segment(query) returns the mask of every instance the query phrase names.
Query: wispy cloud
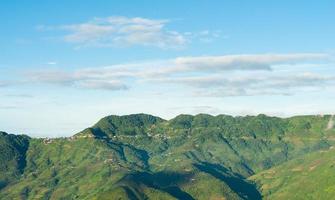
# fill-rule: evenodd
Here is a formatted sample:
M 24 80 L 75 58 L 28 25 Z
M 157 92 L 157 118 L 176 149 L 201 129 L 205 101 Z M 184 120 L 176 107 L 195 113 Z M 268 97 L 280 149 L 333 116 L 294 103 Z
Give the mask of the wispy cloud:
M 61 70 L 43 70 L 41 71 L 35 71 L 26 73 L 26 75 L 31 81 L 42 82 L 57 84 L 62 85 L 71 85 L 77 78 L 71 73 L 66 72 Z
M 0 88 L 9 86 L 10 85 L 12 84 L 8 81 L 1 81 L 0 79 Z
M 3 97 L 17 98 L 32 98 L 35 96 L 28 94 L 7 94 L 2 96 L 5 96 Z
M 104 78 L 100 76 L 100 77 L 93 74 L 90 77 L 89 73 L 85 72 L 87 70 L 80 70 L 73 72 L 67 72 L 59 70 L 44 70 L 42 71 L 34 71 L 26 73 L 25 72 L 25 76 L 28 77 L 28 81 L 32 81 L 38 83 L 43 83 L 54 84 L 62 86 L 73 86 L 90 89 L 118 90 L 123 90 L 128 88 L 122 81 L 115 78 L 109 77 Z
M 221 31 L 217 30 L 212 31 L 210 30 L 204 30 L 193 32 L 182 32 L 167 28 L 171 21 L 167 19 L 152 19 L 139 17 L 112 16 L 104 18 L 95 18 L 86 22 L 75 24 L 56 26 L 47 26 L 41 25 L 36 28 L 41 31 L 52 31 L 59 30 L 64 32 L 63 40 L 70 43 L 76 44 L 78 48 L 85 47 L 119 47 L 142 46 L 150 46 L 165 49 L 177 49 L 182 48 L 193 40 L 196 40 L 206 42 L 210 42 L 221 36 Z
M 138 84 L 150 82 L 157 84 L 181 85 L 192 88 L 197 95 L 208 96 L 244 96 L 267 95 L 289 95 L 304 91 L 310 91 L 326 86 L 334 81 L 335 77 L 311 73 L 300 72 L 298 73 L 280 73 L 274 69 L 274 66 L 287 65 L 293 67 L 300 64 L 324 61 L 328 59 L 328 55 L 315 53 L 303 54 L 270 54 L 248 55 L 203 56 L 199 57 L 178 57 L 174 59 L 157 61 L 122 64 L 103 67 L 89 68 L 72 71 L 50 70 L 30 72 L 27 77 L 34 82 L 74 86 L 84 88 L 92 89 L 115 90 L 123 90 L 134 87 Z
M 308 54 L 276 54 L 242 55 L 207 56 L 191 57 L 178 57 L 174 59 L 156 61 L 140 62 L 92 68 L 86 69 L 82 69 L 72 72 L 72 77 L 87 79 L 115 79 L 128 77 L 129 78 L 153 79 L 178 75 L 183 75 L 192 73 L 194 74 L 199 73 L 201 76 L 204 73 L 212 73 L 236 71 L 271 71 L 273 66 L 277 65 L 286 64 L 292 65 L 325 60 L 329 57 L 327 54 L 310 53 Z M 52 80 L 54 76 L 58 77 L 58 73 L 65 73 L 63 72 L 57 72 L 46 75 L 45 78 Z M 66 73 L 61 76 L 64 80 L 70 75 Z
M 271 70 L 272 65 L 285 64 L 295 64 L 304 62 L 308 61 L 312 61 L 325 59 L 328 56 L 324 54 L 261 54 L 257 55 L 236 55 L 214 56 L 190 57 L 182 57 L 174 59 L 175 67 L 168 70 L 175 71 L 214 71 L 237 70 Z
M 213 42 L 218 39 L 228 39 L 229 37 L 229 36 L 225 34 L 220 30 L 200 30 L 202 31 L 190 32 L 185 32 L 183 33 L 184 37 L 185 37 L 190 41 L 199 41 L 205 43 L 209 43 Z
M 335 83 L 335 76 L 330 76 L 311 73 L 288 74 L 286 73 L 282 74 L 264 73 L 254 73 L 246 75 L 232 76 L 230 77 L 221 75 L 217 75 L 201 77 L 187 77 L 167 79 L 162 81 L 169 83 L 181 84 L 196 88 L 194 95 L 197 96 L 214 96 L 218 97 L 237 96 L 247 96 L 270 95 L 293 95 L 300 92 L 307 92 L 318 91 L 322 88 L 327 87 L 330 83 Z
M 80 82 L 79 81 L 78 85 L 85 88 L 94 89 L 115 90 L 123 90 L 128 89 L 128 86 L 122 82 L 118 80 L 84 80 Z
M 17 106 L 0 106 L 0 111 L 2 109 L 3 110 L 7 110 L 16 109 L 20 108 Z
M 178 48 L 184 46 L 187 42 L 186 37 L 180 32 L 166 28 L 166 26 L 169 22 L 169 20 L 159 20 L 137 17 L 131 18 L 120 16 L 111 16 L 113 17 L 101 18 L 96 18 L 84 23 L 68 25 L 64 25 L 58 28 L 66 31 L 68 33 L 64 36 L 64 40 L 68 42 L 77 44 L 80 46 L 86 46 L 107 47 L 112 46 L 123 47 L 140 45 L 138 46 L 153 46 L 161 48 Z
M 53 61 L 50 61 L 45 64 L 49 65 L 57 65 L 57 62 Z

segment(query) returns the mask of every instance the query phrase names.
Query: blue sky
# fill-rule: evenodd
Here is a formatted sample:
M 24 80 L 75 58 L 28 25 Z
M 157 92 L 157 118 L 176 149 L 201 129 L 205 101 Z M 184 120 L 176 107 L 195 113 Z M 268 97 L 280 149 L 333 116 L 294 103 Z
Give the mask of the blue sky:
M 261 113 L 284 117 L 300 114 L 317 114 L 334 113 L 335 77 L 334 55 L 335 51 L 334 1 L 264 1 L 174 1 L 102 1 L 27 1 L 10 0 L 1 2 L 0 11 L 0 47 L 0 129 L 8 132 L 28 134 L 32 136 L 64 136 L 71 135 L 93 124 L 103 116 L 112 114 L 149 113 L 168 119 L 182 113 L 196 114 L 200 113 L 242 115 L 255 115 Z

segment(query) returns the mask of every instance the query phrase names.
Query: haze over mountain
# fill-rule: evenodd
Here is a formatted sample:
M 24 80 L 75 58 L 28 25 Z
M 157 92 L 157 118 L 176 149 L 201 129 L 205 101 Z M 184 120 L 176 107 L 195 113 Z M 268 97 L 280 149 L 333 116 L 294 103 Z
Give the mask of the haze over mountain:
M 307 197 L 313 199 L 330 199 L 334 194 L 335 182 L 333 178 L 335 131 L 334 127 L 328 125 L 334 120 L 331 115 L 299 116 L 288 118 L 269 117 L 265 115 L 238 117 L 223 115 L 212 116 L 207 114 L 191 115 L 180 115 L 168 121 L 151 115 L 141 114 L 118 116 L 114 115 L 105 117 L 94 125 L 70 137 L 64 138 L 33 138 L 22 135 L 14 135 L 1 132 L 0 137 L 0 189 L 0 199 L 303 199 Z

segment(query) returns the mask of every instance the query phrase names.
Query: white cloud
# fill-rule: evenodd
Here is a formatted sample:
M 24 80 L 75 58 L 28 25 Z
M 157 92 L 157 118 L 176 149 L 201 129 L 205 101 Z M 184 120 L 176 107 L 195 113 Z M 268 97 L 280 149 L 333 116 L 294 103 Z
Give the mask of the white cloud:
M 14 84 L 12 81 L 1 81 L 0 79 L 0 88 L 6 87 L 10 86 Z
M 5 96 L 3 97 L 17 98 L 32 98 L 35 96 L 28 94 L 7 94 L 2 96 Z
M 208 71 L 213 70 L 213 71 L 236 70 L 271 70 L 271 65 L 286 64 L 292 64 L 301 63 L 307 61 L 312 61 L 324 59 L 328 56 L 324 54 L 260 54 L 258 55 L 236 55 L 214 56 L 190 57 L 182 57 L 175 59 L 176 70 L 189 71 L 199 70 L 204 71 Z
M 164 49 L 177 49 L 184 48 L 185 46 L 193 41 L 207 42 L 212 42 L 219 38 L 227 39 L 227 35 L 222 37 L 222 32 L 219 30 L 206 30 L 182 32 L 168 28 L 168 26 L 171 22 L 170 20 L 152 19 L 139 17 L 111 16 L 112 17 L 100 18 L 95 18 L 86 22 L 76 24 L 72 24 L 57 26 L 50 26 L 40 25 L 36 27 L 37 30 L 42 31 L 62 31 L 62 39 L 67 42 L 75 44 L 77 48 L 86 47 L 119 47 L 142 46 L 147 46 L 156 47 Z
M 331 84 L 335 84 L 335 76 L 329 76 L 312 73 L 307 73 L 291 74 L 256 73 L 252 74 L 239 76 L 230 76 L 219 75 L 200 77 L 188 77 L 167 79 L 163 82 L 186 85 L 197 89 L 193 92 L 195 96 L 214 96 L 218 97 L 237 96 L 248 96 L 271 95 L 292 95 L 303 92 L 314 92 L 326 87 Z
M 4 109 L 2 110 L 8 110 L 20 108 L 17 106 L 0 106 L 0 110 Z
M 193 88 L 194 92 L 201 96 L 244 96 L 267 95 L 289 95 L 304 91 L 310 91 L 326 86 L 334 81 L 334 77 L 310 73 L 295 72 L 289 71 L 285 73 L 274 70 L 274 66 L 279 67 L 282 65 L 294 67 L 296 65 L 308 63 L 316 63 L 327 59 L 329 57 L 325 54 L 311 54 L 270 54 L 248 55 L 203 56 L 201 57 L 179 57 L 174 59 L 148 62 L 142 62 L 101 67 L 81 69 L 73 71 L 35 71 L 28 74 L 29 79 L 36 82 L 64 85 L 69 85 L 78 87 L 92 89 L 115 90 L 124 90 L 142 84 L 150 82 L 156 84 L 181 85 Z
M 229 37 L 228 35 L 224 35 L 223 36 L 222 31 L 218 30 L 213 30 L 215 31 L 209 30 L 204 30 L 197 32 L 193 33 L 189 32 L 183 33 L 186 35 L 190 36 L 190 38 L 199 40 L 200 41 L 205 43 L 209 43 L 214 41 L 215 40 L 219 38 L 226 39 L 230 38 Z
M 42 82 L 58 84 L 63 85 L 69 85 L 74 84 L 72 83 L 78 79 L 72 74 L 71 73 L 59 70 L 44 70 L 42 71 L 34 71 L 27 73 L 26 74 L 27 78 L 28 76 L 30 80 L 38 82 Z
M 25 75 L 29 80 L 27 81 L 32 81 L 37 83 L 41 83 L 56 84 L 62 86 L 74 86 L 82 88 L 93 89 L 116 90 L 124 90 L 129 88 L 117 78 L 113 78 L 110 76 L 103 78 L 104 75 L 99 76 L 100 72 L 90 74 L 90 70 L 84 70 L 86 69 L 73 72 L 69 72 L 58 70 L 54 70 L 32 71 Z
M 129 88 L 126 85 L 120 81 L 116 80 L 85 80 L 80 82 L 79 81 L 79 86 L 86 88 L 93 89 L 97 89 L 114 90 L 124 90 Z
M 115 46 L 122 47 L 139 45 L 140 46 L 153 46 L 161 48 L 178 48 L 183 46 L 187 43 L 187 39 L 183 34 L 176 31 L 167 29 L 166 26 L 169 22 L 168 20 L 157 20 L 138 17 L 131 18 L 120 16 L 111 16 L 113 17 L 101 18 L 96 18 L 90 21 L 84 23 L 60 26 L 60 29 L 67 31 L 69 33 L 63 37 L 65 41 L 78 44 L 80 46 L 93 46 L 102 47 Z
M 49 65 L 57 65 L 57 62 L 53 61 L 50 61 L 45 64 Z

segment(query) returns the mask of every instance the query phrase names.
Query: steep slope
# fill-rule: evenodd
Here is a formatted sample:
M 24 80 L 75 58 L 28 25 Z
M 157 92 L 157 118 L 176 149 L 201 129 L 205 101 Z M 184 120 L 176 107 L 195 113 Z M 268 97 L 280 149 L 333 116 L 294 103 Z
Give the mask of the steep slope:
M 145 152 L 136 149 L 127 145 L 109 143 L 91 138 L 77 139 L 37 139 L 31 140 L 26 157 L 26 166 L 23 175 L 20 180 L 10 185 L 2 190 L 0 197 L 8 199 L 14 199 L 18 197 L 32 199 L 47 198 L 45 199 L 77 198 L 81 199 L 85 197 L 93 196 L 98 192 L 102 191 L 106 188 L 110 188 L 119 178 L 131 171 L 144 170 L 147 168 L 147 156 Z
M 335 195 L 335 150 L 333 146 L 328 150 L 320 151 L 300 157 L 278 166 L 272 168 L 250 177 L 249 179 L 257 182 L 264 196 L 264 199 L 284 199 L 282 200 L 291 199 L 333 199 Z
M 95 198 L 100 199 L 105 197 L 126 196 L 132 199 L 152 199 L 161 198 L 172 199 L 176 198 L 183 199 L 193 199 L 193 197 L 182 189 L 184 187 L 199 193 L 199 196 L 203 195 L 206 188 L 197 187 L 197 190 L 191 187 L 197 185 L 204 187 L 206 183 L 215 184 L 214 191 L 214 195 L 227 196 L 231 199 L 240 199 L 225 183 L 216 180 L 204 173 L 182 172 L 172 172 L 168 171 L 152 172 L 148 169 L 147 157 L 146 152 L 142 151 L 130 146 L 90 137 L 87 138 L 49 139 L 33 139 L 27 152 L 27 165 L 24 173 L 20 180 L 9 185 L 1 191 L 0 198 L 11 199 L 63 199 L 88 199 Z M 197 184 L 195 181 L 197 177 Z
M 29 142 L 29 137 L 21 135 L 15 136 L 17 135 L 8 134 L 4 132 L 0 132 L 0 190 L 8 184 L 15 180 L 19 178 L 23 171 L 26 165 L 25 157 Z

